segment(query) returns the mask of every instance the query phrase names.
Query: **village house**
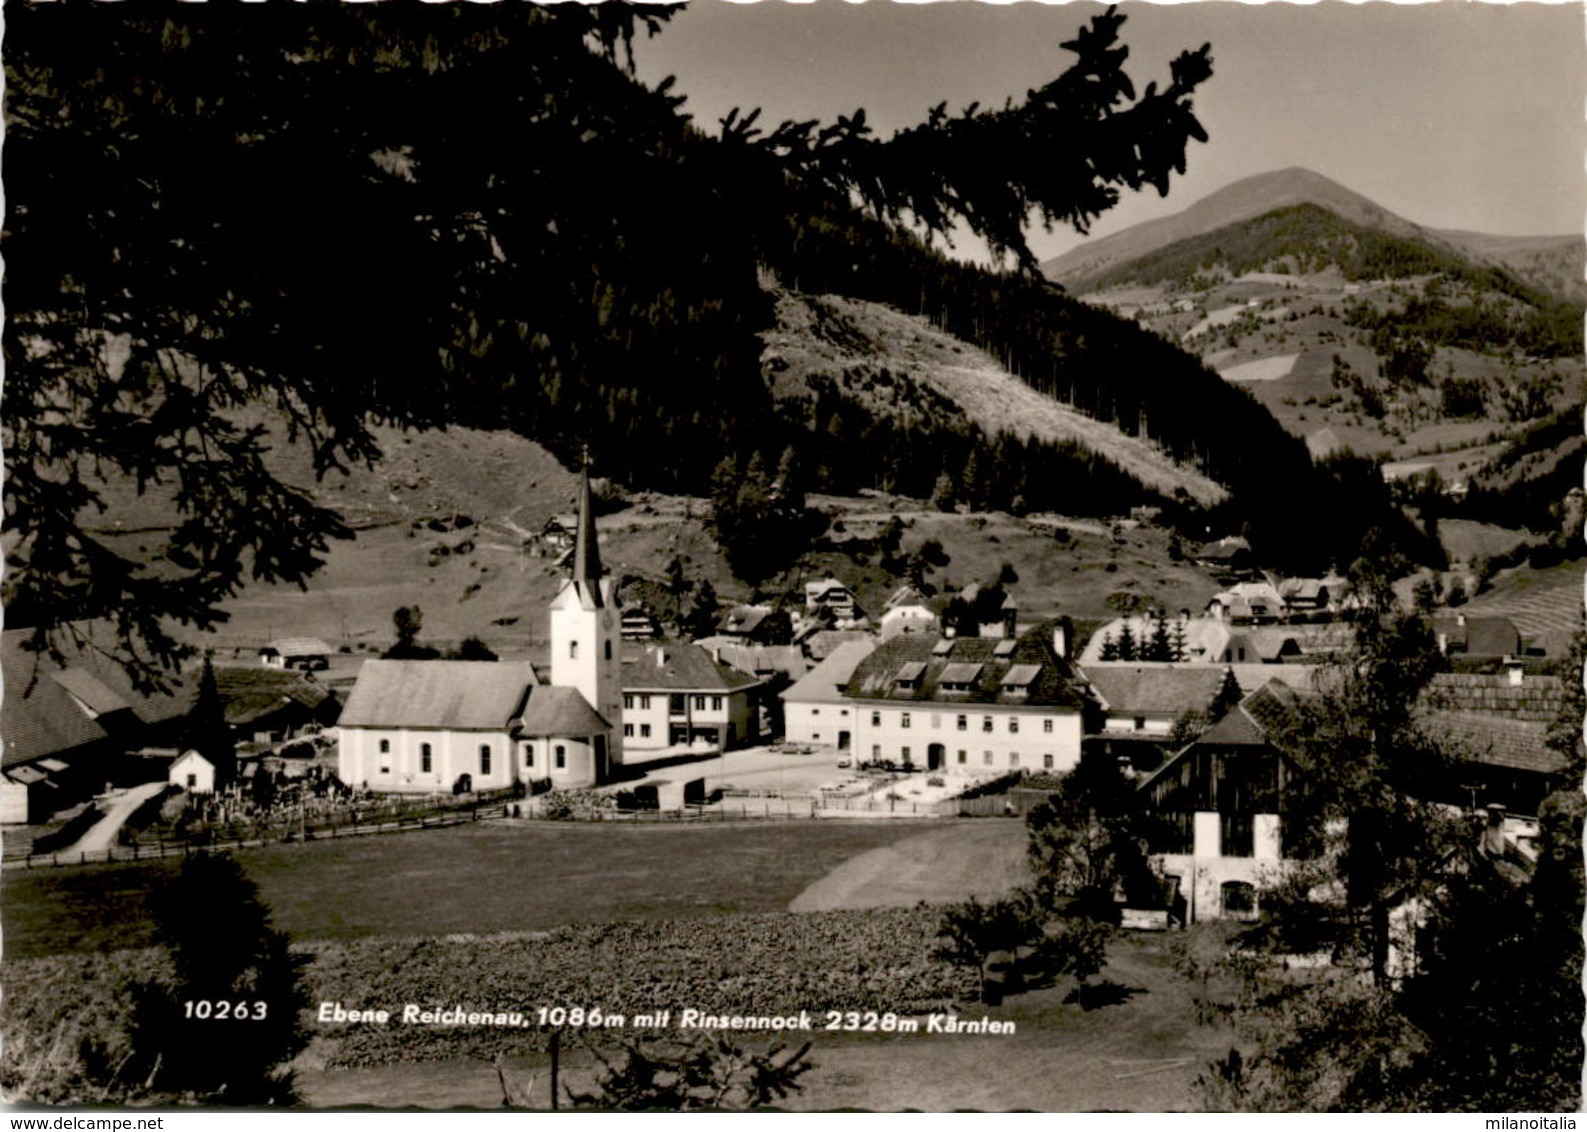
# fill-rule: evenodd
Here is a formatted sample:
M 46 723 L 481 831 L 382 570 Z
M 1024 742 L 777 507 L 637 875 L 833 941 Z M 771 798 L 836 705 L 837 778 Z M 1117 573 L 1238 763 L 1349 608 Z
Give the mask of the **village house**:
M 684 642 L 663 641 L 625 648 L 621 676 L 623 708 L 623 738 L 626 747 L 635 751 L 697 746 L 728 750 L 755 742 L 760 736 L 759 715 L 755 698 L 762 681 L 715 659 L 705 648 Z
M 885 638 L 904 633 L 934 633 L 940 630 L 940 603 L 928 598 L 917 588 L 911 585 L 904 585 L 895 590 L 886 602 L 879 626 L 881 635 Z
M 852 628 L 864 621 L 865 614 L 859 607 L 852 591 L 836 579 L 830 577 L 818 581 L 806 583 L 804 618 L 817 621 L 832 628 Z
M 1513 662 L 1500 674 L 1443 673 L 1435 675 L 1416 704 L 1416 720 L 1421 729 L 1445 754 L 1457 760 L 1445 774 L 1436 799 L 1474 811 L 1496 804 L 1512 815 L 1536 816 L 1542 800 L 1563 785 L 1569 765 L 1563 753 L 1548 744 L 1550 730 L 1565 708 L 1566 688 L 1561 677 L 1528 674 L 1520 663 Z
M 1220 578 L 1250 577 L 1254 572 L 1254 560 L 1249 542 L 1244 537 L 1228 536 L 1203 545 L 1195 551 L 1192 557 L 1195 563 Z
M 1522 636 L 1512 621 L 1502 616 L 1469 616 L 1463 612 L 1457 611 L 1450 615 L 1434 618 L 1433 625 L 1435 637 L 1440 651 L 1446 655 L 1488 659 L 1514 658 L 1523 655 L 1524 651 Z
M 167 775 L 168 783 L 194 795 L 214 793 L 216 788 L 216 766 L 196 750 L 188 750 L 172 762 Z
M 824 744 L 845 752 L 853 749 L 855 727 L 853 706 L 844 699 L 846 687 L 859 663 L 875 651 L 876 643 L 873 639 L 844 642 L 796 683 L 783 692 L 785 738 L 792 743 Z
M 1285 601 L 1273 585 L 1265 581 L 1239 582 L 1214 596 L 1208 603 L 1206 611 L 1209 616 L 1236 624 L 1267 624 L 1283 620 L 1288 615 Z
M 260 649 L 260 661 L 262 665 L 279 669 L 293 669 L 305 671 L 319 671 L 329 667 L 329 658 L 333 651 L 322 639 L 310 637 L 276 639 Z
M 1019 638 L 943 637 L 932 634 L 903 634 L 883 641 L 855 670 L 843 693 L 855 712 L 855 744 L 859 757 L 871 762 L 946 771 L 1066 771 L 1078 764 L 1087 699 L 1084 686 L 1047 629 L 1036 629 Z
M 3 668 L 4 694 L 0 704 L 0 735 L 4 741 L 0 764 L 0 823 L 40 822 L 137 771 L 129 753 L 144 747 L 172 746 L 180 741 L 194 697 L 195 681 L 175 682 L 165 690 L 137 688 L 126 671 L 112 659 L 116 646 L 115 632 L 108 624 L 79 622 L 62 631 L 56 643 L 61 659 L 28 648 L 32 629 L 12 629 L 0 634 L 0 664 Z
M 555 787 L 591 786 L 607 780 L 622 760 L 619 613 L 613 581 L 603 575 L 597 542 L 587 468 L 581 479 L 572 574 L 550 604 L 551 682 L 543 686 L 528 662 L 370 660 L 365 663 L 340 718 L 339 776 L 348 785 L 382 792 L 416 793 L 489 791 L 546 780 Z
M 716 634 L 745 642 L 759 644 L 790 644 L 793 638 L 792 620 L 786 612 L 766 605 L 739 605 L 729 609 L 716 626 Z
M 1234 680 L 1232 670 L 1212 666 L 1108 665 L 1083 670 L 1100 708 L 1093 734 L 1109 738 L 1130 738 L 1162 742 L 1168 739 L 1176 724 L 1188 714 L 1205 712 L 1215 700 L 1226 679 Z
M 1156 818 L 1150 849 L 1152 863 L 1177 892 L 1181 918 L 1186 925 L 1209 919 L 1254 919 L 1259 913 L 1260 891 L 1280 880 L 1285 870 L 1286 791 L 1297 768 L 1272 739 L 1294 708 L 1296 692 L 1275 679 L 1249 694 L 1233 710 L 1142 782 L 1139 788 L 1149 812 Z
M 621 634 L 624 640 L 645 640 L 658 638 L 661 634 L 660 626 L 649 610 L 644 605 L 623 607 L 620 620 Z
M 271 744 L 295 738 L 336 724 L 341 710 L 341 701 L 336 694 L 305 672 L 272 668 L 218 666 L 213 669 L 218 695 L 224 707 L 225 721 L 235 741 Z

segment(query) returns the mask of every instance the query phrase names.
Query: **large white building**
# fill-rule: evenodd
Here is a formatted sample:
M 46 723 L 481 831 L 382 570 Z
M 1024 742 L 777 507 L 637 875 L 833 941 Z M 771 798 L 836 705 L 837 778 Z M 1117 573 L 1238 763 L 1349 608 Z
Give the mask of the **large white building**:
M 933 634 L 902 634 L 885 641 L 856 667 L 845 688 L 844 697 L 854 712 L 855 751 L 862 760 L 941 771 L 1068 771 L 1079 762 L 1087 699 L 1084 687 L 1048 632 L 1036 630 L 1018 638 L 940 637 Z
M 684 642 L 664 641 L 630 645 L 622 666 L 622 735 L 628 749 L 637 751 L 686 746 L 710 747 L 725 750 L 752 743 L 759 738 L 759 717 L 754 697 L 762 681 L 719 661 L 704 648 Z
M 558 787 L 589 786 L 608 779 L 622 758 L 621 629 L 613 583 L 602 576 L 587 469 L 581 482 L 572 574 L 550 605 L 551 681 L 543 686 L 528 662 L 370 660 L 363 667 L 340 720 L 339 774 L 346 784 L 387 793 L 483 792 L 546 779 Z

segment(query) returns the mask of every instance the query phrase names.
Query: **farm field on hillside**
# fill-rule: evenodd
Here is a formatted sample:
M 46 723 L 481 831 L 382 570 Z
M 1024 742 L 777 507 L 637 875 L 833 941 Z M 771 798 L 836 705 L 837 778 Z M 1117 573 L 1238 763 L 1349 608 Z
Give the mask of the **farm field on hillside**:
M 1583 565 L 1579 560 L 1540 570 L 1523 566 L 1499 575 L 1490 591 L 1473 600 L 1465 609 L 1471 615 L 1508 617 L 1524 635 L 1539 635 L 1547 633 L 1569 634 L 1582 624 L 1583 592 Z
M 495 824 L 248 850 L 237 855 L 272 910 L 276 926 L 300 940 L 546 929 L 565 924 L 781 910 L 803 889 L 848 858 L 919 833 L 931 823 L 772 820 L 683 826 L 532 822 L 517 827 Z M 149 864 L 80 869 L 7 871 L 4 877 L 4 936 L 8 957 L 145 946 L 152 940 L 147 893 L 179 866 L 175 858 Z M 973 822 L 948 828 L 974 830 Z
M 1016 1023 L 1014 1035 L 974 1036 L 913 1033 L 862 1035 L 812 1034 L 811 1071 L 800 1081 L 804 1088 L 778 1107 L 802 1111 L 828 1111 L 852 1107 L 878 1110 L 1184 1111 L 1198 1107 L 1195 1080 L 1213 1058 L 1227 1051 L 1230 1035 L 1218 1026 L 1197 1026 L 1189 985 L 1172 969 L 1177 936 L 1122 936 L 1112 943 L 1103 977 L 1121 987 L 1121 1001 L 1088 1011 L 1066 1000 L 1072 981 L 1011 996 L 997 1009 L 962 1002 L 960 1015 L 977 1020 L 983 1013 Z M 461 1058 L 332 1070 L 304 1059 L 297 1079 L 306 1103 L 318 1107 L 376 1103 L 382 1107 L 499 1107 L 502 1093 L 495 1066 L 488 1058 Z M 507 1078 L 521 1090 L 534 1081 L 530 1106 L 545 1107 L 549 1064 L 544 1053 L 526 1053 L 503 1062 Z M 575 1042 L 564 1047 L 563 1078 L 576 1089 L 590 1085 L 596 1066 L 594 1055 Z M 989 1067 L 985 1072 L 965 1073 L 965 1062 Z

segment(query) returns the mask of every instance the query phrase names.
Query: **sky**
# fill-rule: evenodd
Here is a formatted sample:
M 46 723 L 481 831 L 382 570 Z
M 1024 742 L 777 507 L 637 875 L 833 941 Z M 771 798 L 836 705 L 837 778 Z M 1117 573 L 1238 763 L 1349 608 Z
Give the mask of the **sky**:
M 1191 144 L 1186 175 L 1175 179 L 1165 200 L 1150 189 L 1131 195 L 1092 226 L 1093 238 L 1176 211 L 1243 177 L 1293 166 L 1310 168 L 1423 226 L 1511 235 L 1580 233 L 1587 215 L 1587 7 L 1579 3 L 1494 4 L 1455 0 L 1418 4 L 1383 3 L 1245 4 L 1224 0 L 1169 4 L 1124 0 L 1122 37 L 1137 90 L 1168 79 L 1168 62 L 1180 52 L 1210 41 L 1215 74 L 1196 94 L 1195 111 L 1210 136 L 1207 145 Z M 658 36 L 634 46 L 640 77 L 652 83 L 671 73 L 698 124 L 711 130 L 730 107 L 763 107 L 762 123 L 815 117 L 827 121 L 862 106 L 879 135 L 922 119 L 932 105 L 1000 104 L 1058 75 L 1073 57 L 1058 46 L 1102 5 L 1089 3 L 898 2 L 693 0 Z M 1069 228 L 1045 234 L 1037 228 L 1030 245 L 1044 260 L 1083 241 Z

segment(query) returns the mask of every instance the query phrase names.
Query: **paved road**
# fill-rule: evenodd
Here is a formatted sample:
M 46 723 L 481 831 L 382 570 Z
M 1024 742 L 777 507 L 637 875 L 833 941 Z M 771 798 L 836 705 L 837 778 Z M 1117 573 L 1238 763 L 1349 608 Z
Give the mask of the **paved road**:
M 98 822 L 91 826 L 77 843 L 60 851 L 59 856 L 82 853 L 102 853 L 114 845 L 119 832 L 132 813 L 147 800 L 163 791 L 167 785 L 164 781 L 140 785 L 120 793 Z

